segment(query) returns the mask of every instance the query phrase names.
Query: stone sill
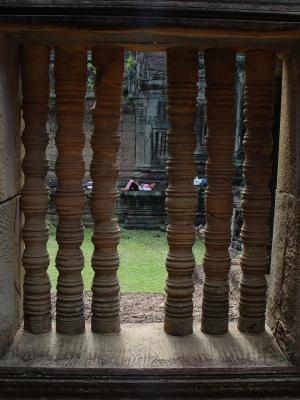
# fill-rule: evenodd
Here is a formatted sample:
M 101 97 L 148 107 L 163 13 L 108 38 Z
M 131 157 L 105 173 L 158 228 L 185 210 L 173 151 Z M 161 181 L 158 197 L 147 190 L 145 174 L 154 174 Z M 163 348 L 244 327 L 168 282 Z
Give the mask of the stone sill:
M 238 331 L 235 323 L 230 323 L 229 332 L 223 335 L 209 335 L 202 333 L 198 324 L 194 324 L 194 334 L 184 337 L 175 337 L 165 334 L 161 323 L 132 324 L 128 323 L 122 325 L 121 333 L 113 335 L 103 335 L 91 333 L 90 324 L 86 324 L 86 333 L 75 336 L 67 336 L 55 333 L 55 325 L 49 334 L 33 335 L 20 329 L 17 334 L 13 344 L 0 361 L 0 367 L 27 367 L 42 368 L 46 366 L 50 368 L 91 368 L 146 369 L 211 368 L 238 368 L 245 367 L 249 368 L 290 367 L 291 365 L 280 350 L 269 330 L 262 334 L 256 335 L 249 335 L 243 334 Z
M 100 335 L 92 333 L 88 323 L 85 334 L 70 337 L 56 334 L 54 328 L 50 334 L 34 335 L 19 331 L 12 346 L 0 361 L 0 398 L 45 399 L 63 399 L 70 398 L 74 400 L 93 399 L 144 399 L 152 400 L 215 399 L 291 399 L 299 398 L 300 372 L 286 360 L 276 344 L 269 330 L 260 335 L 245 335 L 238 332 L 235 324 L 231 322 L 228 334 L 217 336 L 211 336 L 201 333 L 199 324 L 194 325 L 194 334 L 183 338 L 169 336 L 165 334 L 161 323 L 152 324 L 123 324 L 120 335 Z

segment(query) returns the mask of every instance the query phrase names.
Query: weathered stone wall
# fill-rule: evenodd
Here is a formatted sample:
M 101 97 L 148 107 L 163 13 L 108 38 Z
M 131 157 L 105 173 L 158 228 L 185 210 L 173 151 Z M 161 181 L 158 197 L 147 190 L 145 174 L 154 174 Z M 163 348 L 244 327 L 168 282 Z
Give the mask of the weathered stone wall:
M 21 225 L 20 221 L 19 200 L 21 185 L 20 127 L 19 62 L 18 47 L 5 34 L 0 34 L 0 172 L 0 255 L 0 355 L 12 341 L 20 322 L 21 313 L 22 279 L 20 249 L 21 245 L 20 234 Z
M 300 364 L 300 46 L 284 59 L 282 94 L 281 123 L 278 175 L 276 197 L 272 257 L 270 281 L 270 289 L 268 309 L 268 321 L 280 346 L 293 362 Z
M 123 188 L 128 180 L 133 177 L 141 182 L 155 182 L 160 193 L 164 191 L 167 184 L 167 178 L 165 169 L 167 156 L 167 145 L 166 140 L 168 125 L 166 110 L 166 83 L 167 79 L 166 68 L 166 52 L 126 52 L 125 64 L 122 110 L 120 123 L 121 143 L 118 160 L 119 164 L 119 175 L 118 186 Z M 205 143 L 206 128 L 205 117 L 206 100 L 205 95 L 205 69 L 203 55 L 200 51 L 199 56 L 197 108 L 195 127 L 197 142 L 194 154 L 194 158 L 197 165 L 197 173 L 199 177 L 205 177 L 205 163 L 207 157 Z M 241 186 L 241 167 L 243 158 L 242 141 L 244 130 L 242 106 L 243 102 L 244 58 L 240 53 L 237 58 L 236 85 L 236 101 L 235 148 L 234 161 L 236 165 L 235 187 Z M 50 164 L 48 179 L 48 186 L 56 187 L 55 168 L 55 162 L 57 154 L 54 137 L 57 127 L 55 115 L 55 87 L 53 62 L 50 66 L 51 82 L 51 92 L 48 127 L 50 138 L 47 154 Z M 83 124 L 86 140 L 83 155 L 86 169 L 85 181 L 89 179 L 89 170 L 92 153 L 90 142 L 93 126 L 91 108 L 94 104 L 93 94 L 91 90 L 85 102 L 85 116 Z M 128 206 L 123 195 L 118 201 L 118 213 L 121 222 L 126 216 Z M 201 198 L 196 224 L 204 224 L 204 205 Z M 54 221 L 55 214 L 51 200 L 49 217 Z M 88 201 L 84 221 L 90 223 Z M 165 213 L 162 200 L 160 213 L 162 221 Z M 153 203 L 153 216 L 158 205 Z M 151 202 L 146 201 L 148 211 L 150 210 Z M 140 200 L 145 201 L 147 197 L 143 196 Z M 132 220 L 136 211 L 132 210 Z M 142 207 L 140 202 L 133 202 Z M 54 53 L 52 53 L 52 62 L 54 59 Z M 235 231 L 240 232 L 240 227 Z M 239 204 L 235 204 L 238 209 Z
M 119 162 L 119 176 L 120 180 L 125 177 L 125 181 L 132 176 L 134 168 L 135 162 L 135 110 L 133 106 L 123 101 L 122 108 L 122 115 L 120 123 L 121 139 L 122 137 L 118 160 Z
M 136 138 L 135 159 L 135 176 L 143 181 L 153 181 L 160 185 L 159 189 L 165 189 L 166 181 L 166 176 L 165 167 L 167 155 L 166 136 L 168 125 L 169 127 L 166 113 L 166 53 L 160 52 L 137 52 L 135 55 L 136 62 L 128 80 L 128 96 L 134 106 L 135 112 L 135 134 Z
M 120 125 L 121 139 L 121 145 L 119 155 L 119 186 L 123 186 L 126 180 L 134 176 L 142 181 L 154 181 L 159 185 L 159 189 L 165 189 L 167 179 L 165 169 L 167 154 L 166 134 L 169 127 L 166 112 L 166 52 L 132 52 L 125 55 L 133 60 L 129 67 L 125 64 L 123 100 Z M 197 166 L 197 173 L 201 178 L 205 175 L 204 169 L 207 156 L 205 145 L 206 126 L 205 121 L 205 71 L 203 54 L 199 52 L 199 78 L 195 127 L 197 139 L 197 144 L 194 155 Z M 237 164 L 236 178 L 241 176 L 241 163 L 243 159 L 242 140 L 244 131 L 242 109 L 243 99 L 244 59 L 242 55 L 237 56 L 236 93 L 237 99 L 236 103 L 235 150 L 235 160 Z M 55 100 L 53 65 L 51 63 L 50 72 L 53 76 L 51 80 L 51 94 L 48 127 L 50 135 L 50 142 L 46 153 L 50 163 L 50 172 L 48 176 L 48 184 L 55 185 L 55 163 L 57 151 L 55 146 L 54 135 L 57 128 L 55 114 Z M 86 101 L 83 128 L 85 132 L 86 142 L 83 152 L 86 169 L 85 180 L 89 179 L 89 169 L 92 152 L 90 144 L 90 139 L 93 127 L 91 108 L 94 102 L 93 97 L 88 97 Z

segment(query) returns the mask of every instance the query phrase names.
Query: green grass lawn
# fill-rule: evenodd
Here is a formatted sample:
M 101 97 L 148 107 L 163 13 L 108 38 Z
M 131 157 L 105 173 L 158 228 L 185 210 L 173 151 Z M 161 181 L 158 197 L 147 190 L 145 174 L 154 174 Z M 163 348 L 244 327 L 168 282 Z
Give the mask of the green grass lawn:
M 168 249 L 167 243 L 164 232 L 154 231 L 128 230 L 121 230 L 121 240 L 118 248 L 120 259 L 120 265 L 118 274 L 122 292 L 148 292 L 163 293 L 164 291 L 166 276 L 165 259 Z M 85 229 L 85 237 L 82 249 L 85 259 L 85 266 L 82 273 L 84 281 L 85 290 L 91 290 L 91 286 L 93 277 L 93 271 L 91 267 L 91 259 L 93 251 L 93 245 L 91 241 L 92 229 Z M 52 226 L 50 230 L 50 236 L 48 244 L 48 249 L 50 256 L 50 266 L 48 271 L 51 279 L 52 290 L 55 291 L 58 272 L 55 268 L 55 260 L 57 249 L 57 244 L 55 240 L 55 228 Z M 204 248 L 203 242 L 197 239 L 194 248 L 194 252 L 197 264 L 202 263 Z

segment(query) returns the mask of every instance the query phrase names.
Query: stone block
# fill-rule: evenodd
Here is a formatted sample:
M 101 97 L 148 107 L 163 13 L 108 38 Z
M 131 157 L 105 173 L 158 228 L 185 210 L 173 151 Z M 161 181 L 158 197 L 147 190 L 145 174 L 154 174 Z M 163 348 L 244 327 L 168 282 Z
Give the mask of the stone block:
M 21 179 L 20 128 L 20 106 L 19 83 L 19 66 L 18 49 L 17 45 L 10 40 L 5 34 L 0 34 L 0 171 L 3 171 L 0 175 L 0 203 L 20 193 Z
M 0 205 L 0 294 L 0 356 L 8 345 L 13 341 L 14 335 L 20 324 L 22 291 L 21 281 L 22 281 L 20 241 L 20 217 L 19 196 Z
M 299 338 L 300 323 L 299 318 L 300 312 L 299 295 L 300 291 L 299 272 L 299 260 L 300 248 L 299 233 L 297 228 L 297 210 L 299 210 L 300 204 L 294 196 L 283 193 L 277 193 L 277 200 L 275 213 L 276 217 L 275 221 L 274 242 L 272 255 L 272 259 L 270 281 L 270 291 L 268 309 L 267 313 L 269 325 L 273 330 L 276 340 L 287 356 L 294 362 L 300 363 Z
M 293 196 L 285 193 L 277 192 L 276 198 L 275 219 L 274 223 L 276 228 L 275 230 L 274 228 L 273 243 L 277 245 L 273 247 L 271 266 L 269 304 L 269 320 L 271 325 L 275 324 L 276 317 L 280 304 L 278 293 L 278 289 L 282 286 L 285 276 L 285 268 L 284 264 L 287 245 L 287 231 L 292 229 L 288 225 L 292 222 L 293 216 L 291 210 L 293 206 L 294 200 Z
M 157 191 L 131 191 L 127 192 L 121 192 L 118 210 L 119 212 L 119 218 L 123 225 L 127 229 L 142 229 L 157 230 L 164 229 L 166 224 L 165 201 L 165 192 Z

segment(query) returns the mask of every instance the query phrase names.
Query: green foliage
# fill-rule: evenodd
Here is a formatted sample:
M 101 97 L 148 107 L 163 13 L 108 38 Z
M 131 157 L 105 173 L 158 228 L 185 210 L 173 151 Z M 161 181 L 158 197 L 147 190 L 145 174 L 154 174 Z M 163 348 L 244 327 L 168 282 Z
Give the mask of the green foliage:
M 233 164 L 236 169 L 242 169 L 243 167 L 244 160 L 238 159 L 234 158 L 236 159 L 233 159 Z
M 136 64 L 136 60 L 132 54 L 130 54 L 125 60 L 125 72 L 129 72 L 132 68 L 133 69 Z
M 120 260 L 120 266 L 118 274 L 122 292 L 146 292 L 163 293 L 164 291 L 166 277 L 165 260 L 168 249 L 165 233 L 158 231 L 121 230 L 121 240 L 118 249 Z M 85 236 L 82 248 L 85 259 L 85 266 L 83 270 L 83 275 L 85 290 L 91 290 L 91 286 L 94 273 L 91 267 L 91 259 L 93 251 L 93 245 L 91 241 L 92 229 L 85 229 Z M 55 258 L 57 250 L 57 244 L 55 240 L 55 228 L 51 226 L 50 233 L 50 238 L 48 244 L 48 249 L 51 260 L 49 270 L 52 286 L 52 290 L 55 291 L 58 272 L 55 268 Z M 204 249 L 203 242 L 197 239 L 194 248 L 194 252 L 197 264 L 202 264 Z
M 95 66 L 91 63 L 89 62 L 87 65 L 87 86 L 88 90 L 93 90 L 94 88 L 95 81 L 96 75 L 96 70 Z

